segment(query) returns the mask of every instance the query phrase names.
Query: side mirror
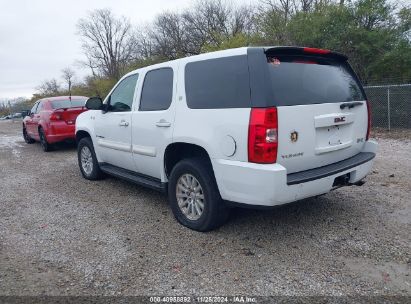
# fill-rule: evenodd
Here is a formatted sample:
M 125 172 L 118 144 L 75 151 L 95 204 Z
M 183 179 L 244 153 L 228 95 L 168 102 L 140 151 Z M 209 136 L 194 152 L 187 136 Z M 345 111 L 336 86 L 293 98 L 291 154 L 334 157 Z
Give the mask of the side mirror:
M 101 110 L 103 106 L 103 103 L 101 98 L 99 97 L 92 97 L 87 100 L 85 105 L 87 109 L 94 110 Z

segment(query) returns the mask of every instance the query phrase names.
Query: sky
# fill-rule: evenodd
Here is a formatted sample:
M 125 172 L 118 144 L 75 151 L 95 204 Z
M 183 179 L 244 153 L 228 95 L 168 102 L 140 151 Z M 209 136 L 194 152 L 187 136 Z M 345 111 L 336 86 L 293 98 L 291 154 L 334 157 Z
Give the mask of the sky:
M 78 81 L 90 72 L 76 63 L 83 58 L 80 39 L 76 32 L 76 25 L 79 19 L 86 16 L 89 11 L 100 8 L 110 8 L 117 16 L 124 15 L 135 25 L 144 25 L 151 22 L 156 15 L 166 10 L 180 11 L 190 6 L 194 0 L 73 0 L 0 0 L 0 100 L 18 97 L 31 97 L 37 87 L 45 80 L 53 78 L 59 79 L 63 68 L 70 67 L 76 71 Z M 252 3 L 259 0 L 231 0 L 232 3 Z

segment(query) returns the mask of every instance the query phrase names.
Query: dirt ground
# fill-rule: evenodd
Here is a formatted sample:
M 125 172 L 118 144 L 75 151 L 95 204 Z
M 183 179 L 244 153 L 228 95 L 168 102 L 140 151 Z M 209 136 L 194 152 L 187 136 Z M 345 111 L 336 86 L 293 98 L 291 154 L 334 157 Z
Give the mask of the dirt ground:
M 380 146 L 375 165 L 364 186 L 342 188 L 320 197 L 308 199 L 267 211 L 235 209 L 226 225 L 215 231 L 207 233 L 194 232 L 178 224 L 174 219 L 165 197 L 160 194 L 115 178 L 92 182 L 82 178 L 77 163 L 75 145 L 60 145 L 56 151 L 44 153 L 38 143 L 30 145 L 25 144 L 21 135 L 21 122 L 2 121 L 0 125 L 0 295 L 284 295 L 334 295 L 396 295 L 411 296 L 411 259 L 410 240 L 411 200 L 411 140 L 409 134 L 389 136 L 376 133 Z

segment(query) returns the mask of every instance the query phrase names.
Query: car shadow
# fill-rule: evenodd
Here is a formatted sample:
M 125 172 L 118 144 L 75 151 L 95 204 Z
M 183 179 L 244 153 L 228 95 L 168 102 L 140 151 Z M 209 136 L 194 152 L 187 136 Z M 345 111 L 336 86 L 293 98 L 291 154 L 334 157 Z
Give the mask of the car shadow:
M 230 216 L 227 222 L 221 227 L 207 233 L 219 236 L 223 234 L 227 236 L 247 235 L 256 231 L 263 239 L 265 232 L 272 234 L 272 229 L 277 230 L 276 234 L 281 233 L 284 235 L 294 235 L 294 237 L 303 234 L 315 232 L 316 229 L 325 229 L 331 225 L 339 226 L 346 224 L 347 213 L 358 213 L 358 217 L 361 217 L 361 210 L 355 211 L 351 210 L 357 208 L 355 203 L 346 198 L 343 203 L 337 203 L 343 194 L 334 191 L 325 195 L 305 199 L 267 209 L 258 209 L 235 207 L 231 208 Z M 109 176 L 105 179 L 119 192 L 138 197 L 143 196 L 145 204 L 164 205 L 157 211 L 162 213 L 166 209 L 172 214 L 171 208 L 169 208 L 167 194 L 158 192 L 114 177 Z M 183 230 L 188 228 L 181 227 Z
M 75 141 L 66 141 L 62 142 L 59 142 L 52 145 L 53 147 L 52 153 L 53 152 L 58 152 L 65 151 L 63 152 L 72 151 L 76 151 L 77 147 L 77 145 Z
M 267 209 L 237 208 L 233 208 L 230 215 L 229 225 L 235 225 L 247 223 L 253 225 L 254 221 L 258 220 L 259 223 L 265 222 L 269 225 L 276 224 L 274 225 L 289 224 L 299 224 L 302 218 L 306 218 L 306 220 L 310 220 L 314 219 L 317 221 L 334 214 L 327 206 L 331 203 L 330 198 L 326 195 L 320 196 L 305 199 L 277 206 Z

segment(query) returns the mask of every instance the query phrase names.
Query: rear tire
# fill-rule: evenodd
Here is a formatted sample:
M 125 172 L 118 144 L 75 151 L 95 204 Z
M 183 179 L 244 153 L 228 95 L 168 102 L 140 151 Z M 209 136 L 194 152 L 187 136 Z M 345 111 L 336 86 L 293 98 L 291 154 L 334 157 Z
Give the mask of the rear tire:
M 229 209 L 223 201 L 220 195 L 210 163 L 205 158 L 192 158 L 185 159 L 176 164 L 170 175 L 168 190 L 169 199 L 172 211 L 178 222 L 187 227 L 194 230 L 203 232 L 212 230 L 217 228 L 226 222 L 229 214 Z
M 32 144 L 36 141 L 35 140 L 31 138 L 28 134 L 25 126 L 23 126 L 23 137 L 26 143 L 28 144 Z
M 52 151 L 52 145 L 48 143 L 43 129 L 40 126 L 39 130 L 39 134 L 40 142 L 42 148 L 44 152 L 47 152 Z
M 82 174 L 85 179 L 92 180 L 98 180 L 104 177 L 104 173 L 101 170 L 98 163 L 97 157 L 96 157 L 92 141 L 89 137 L 85 137 L 80 140 L 77 147 L 78 161 L 79 166 Z

